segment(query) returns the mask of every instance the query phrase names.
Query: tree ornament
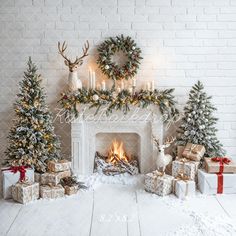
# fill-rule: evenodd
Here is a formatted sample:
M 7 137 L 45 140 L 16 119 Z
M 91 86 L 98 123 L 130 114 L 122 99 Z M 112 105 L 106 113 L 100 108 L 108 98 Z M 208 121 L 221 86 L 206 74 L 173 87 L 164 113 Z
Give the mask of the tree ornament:
M 99 100 L 99 96 L 96 94 L 93 95 L 93 100 L 95 101 Z
M 195 135 L 197 133 L 193 130 L 191 130 L 190 134 L 193 135 Z
M 186 135 L 189 135 L 189 131 L 185 131 L 184 134 L 184 135 L 188 136 Z
M 106 76 L 111 79 L 116 80 L 126 79 L 127 80 L 135 76 L 139 67 L 140 61 L 142 59 L 141 54 L 141 49 L 137 47 L 134 41 L 131 37 L 124 37 L 122 34 L 121 36 L 117 36 L 114 38 L 110 38 L 106 40 L 99 46 L 98 51 L 99 54 L 97 62 L 99 67 Z M 127 61 L 121 66 L 120 66 L 116 63 L 112 61 L 112 57 L 119 51 L 123 52 L 127 59 Z

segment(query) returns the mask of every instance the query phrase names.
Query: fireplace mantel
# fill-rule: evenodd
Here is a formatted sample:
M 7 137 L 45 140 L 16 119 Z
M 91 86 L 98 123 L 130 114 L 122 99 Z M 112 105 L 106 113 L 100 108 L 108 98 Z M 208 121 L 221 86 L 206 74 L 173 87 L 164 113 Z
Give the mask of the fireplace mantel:
M 141 110 L 134 109 L 129 112 L 129 114 L 124 116 L 122 112 L 116 112 L 111 114 L 110 116 L 102 115 L 102 112 L 94 116 L 95 109 L 87 110 L 81 114 L 79 118 L 75 119 L 71 122 L 72 162 L 72 166 L 74 173 L 81 175 L 89 175 L 93 173 L 94 167 L 94 160 L 96 149 L 96 134 L 101 133 L 134 133 L 140 136 L 140 150 L 139 165 L 141 173 L 146 173 L 155 169 L 154 154 L 154 148 L 152 142 L 152 134 L 157 135 L 161 137 L 163 128 L 163 124 L 161 118 L 162 117 L 159 110 L 150 109 L 139 109 Z

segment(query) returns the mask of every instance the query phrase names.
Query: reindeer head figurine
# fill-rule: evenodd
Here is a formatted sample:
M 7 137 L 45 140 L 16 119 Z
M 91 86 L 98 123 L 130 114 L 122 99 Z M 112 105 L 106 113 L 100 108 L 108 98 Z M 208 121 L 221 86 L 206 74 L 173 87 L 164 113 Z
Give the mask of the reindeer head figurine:
M 176 139 L 175 137 L 172 137 L 168 138 L 168 136 L 162 145 L 160 145 L 159 140 L 158 138 L 157 140 L 157 138 L 153 136 L 153 139 L 154 143 L 156 146 L 159 152 L 164 152 L 164 150 L 170 146 Z
M 58 42 L 58 46 L 59 54 L 66 60 L 64 61 L 65 65 L 69 67 L 69 71 L 72 72 L 76 71 L 80 65 L 81 66 L 83 63 L 83 58 L 87 56 L 88 56 L 89 44 L 88 40 L 84 45 L 83 50 L 83 55 L 80 57 L 76 57 L 76 58 L 73 63 L 65 54 L 66 48 L 67 50 L 67 45 L 65 41 L 64 41 L 62 45 L 60 44 L 62 43 Z

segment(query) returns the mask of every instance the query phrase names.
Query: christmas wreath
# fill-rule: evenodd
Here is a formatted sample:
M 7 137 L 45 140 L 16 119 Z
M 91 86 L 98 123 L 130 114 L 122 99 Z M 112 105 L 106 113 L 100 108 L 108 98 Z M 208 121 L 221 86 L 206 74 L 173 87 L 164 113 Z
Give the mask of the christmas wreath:
M 141 54 L 141 49 L 137 47 L 136 43 L 134 41 L 131 37 L 125 37 L 123 35 L 119 36 L 114 37 L 116 38 L 111 38 L 111 37 L 107 40 L 106 40 L 100 45 L 98 49 L 99 55 L 97 62 L 99 67 L 105 75 L 114 80 L 128 79 L 134 77 L 137 73 L 138 67 L 139 69 L 140 60 L 142 59 Z M 125 63 L 121 66 L 120 66 L 116 63 L 112 61 L 112 57 L 119 52 L 123 52 L 127 59 L 126 63 Z

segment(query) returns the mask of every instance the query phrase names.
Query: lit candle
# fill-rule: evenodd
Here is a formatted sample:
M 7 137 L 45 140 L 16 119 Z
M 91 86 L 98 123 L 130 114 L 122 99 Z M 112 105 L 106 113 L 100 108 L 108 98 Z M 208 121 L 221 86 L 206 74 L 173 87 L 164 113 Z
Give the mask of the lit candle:
M 121 84 L 121 90 L 124 90 L 124 81 L 122 79 Z
M 146 87 L 147 90 L 150 91 L 150 86 L 151 88 L 150 83 L 151 82 L 147 82 Z
M 155 87 L 155 83 L 153 79 L 151 85 L 151 90 L 154 91 Z
M 93 72 L 93 77 L 92 84 L 92 88 L 95 89 L 96 81 L 96 75 L 94 70 Z
M 132 80 L 132 86 L 134 86 L 135 88 L 136 84 L 136 79 L 134 77 Z
M 119 93 L 121 92 L 121 88 L 119 86 L 117 89 L 118 94 Z
M 106 90 L 106 84 L 104 80 L 103 80 L 101 84 L 102 90 Z

